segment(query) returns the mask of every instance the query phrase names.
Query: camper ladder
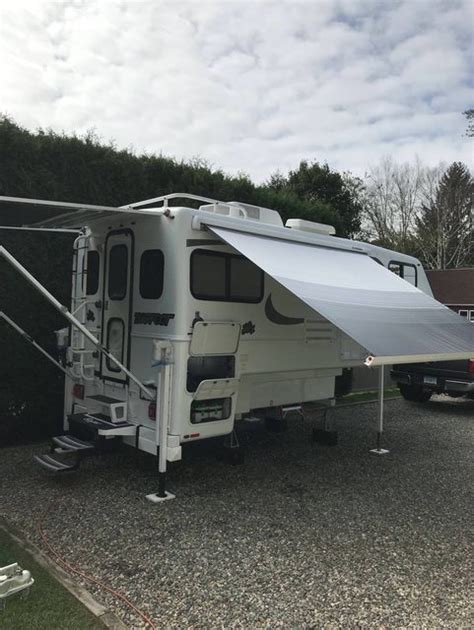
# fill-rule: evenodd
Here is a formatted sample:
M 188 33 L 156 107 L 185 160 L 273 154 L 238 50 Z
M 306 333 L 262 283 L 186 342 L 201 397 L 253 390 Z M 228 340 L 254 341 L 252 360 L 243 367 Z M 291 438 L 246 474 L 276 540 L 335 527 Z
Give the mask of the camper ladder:
M 77 237 L 74 243 L 73 250 L 72 295 L 72 314 L 77 317 L 83 326 L 87 326 L 87 312 L 86 305 L 92 301 L 87 299 L 87 267 L 90 233 L 87 229 Z M 87 363 L 85 360 L 86 356 L 91 358 L 96 349 L 87 348 L 85 334 L 74 326 L 71 331 L 72 372 L 79 378 L 90 381 L 94 379 L 94 374 L 95 364 L 92 362 Z M 91 328 L 91 332 L 98 333 L 100 328 Z

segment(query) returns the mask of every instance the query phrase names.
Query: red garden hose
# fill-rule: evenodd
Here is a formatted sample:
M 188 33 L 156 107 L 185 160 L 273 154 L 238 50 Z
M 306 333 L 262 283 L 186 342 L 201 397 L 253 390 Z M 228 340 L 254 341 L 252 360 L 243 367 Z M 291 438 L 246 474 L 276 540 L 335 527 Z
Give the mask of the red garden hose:
M 49 508 L 41 518 L 37 522 L 37 530 L 45 546 L 53 556 L 56 562 L 64 567 L 68 571 L 79 576 L 88 581 L 98 586 L 108 592 L 121 601 L 133 611 L 144 621 L 145 621 L 152 630 L 158 630 L 158 628 L 150 618 L 141 610 L 130 601 L 126 596 L 100 581 L 96 578 L 85 573 L 72 565 L 61 556 L 58 551 L 56 551 L 49 541 L 43 529 L 43 521 L 46 515 L 50 512 L 51 508 Z

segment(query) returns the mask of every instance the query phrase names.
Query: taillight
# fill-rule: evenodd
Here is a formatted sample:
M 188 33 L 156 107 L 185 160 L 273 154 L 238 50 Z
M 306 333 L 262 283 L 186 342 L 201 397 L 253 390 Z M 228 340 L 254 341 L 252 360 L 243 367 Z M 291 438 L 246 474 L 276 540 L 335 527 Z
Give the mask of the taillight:
M 468 362 L 468 371 L 470 374 L 474 374 L 474 359 L 470 359 Z
M 148 408 L 148 416 L 150 420 L 155 420 L 156 418 L 156 402 L 150 402 Z
M 84 399 L 84 385 L 80 384 L 75 384 L 73 387 L 72 393 L 75 398 L 78 398 L 82 400 Z

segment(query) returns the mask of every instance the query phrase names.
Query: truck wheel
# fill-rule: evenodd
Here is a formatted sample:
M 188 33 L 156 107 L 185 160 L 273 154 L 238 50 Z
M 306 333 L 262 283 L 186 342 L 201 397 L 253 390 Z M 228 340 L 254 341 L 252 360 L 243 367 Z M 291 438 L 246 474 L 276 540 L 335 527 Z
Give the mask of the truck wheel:
M 407 400 L 413 402 L 427 402 L 432 397 L 432 392 L 425 390 L 420 386 L 403 384 L 399 384 L 399 389 L 402 396 Z

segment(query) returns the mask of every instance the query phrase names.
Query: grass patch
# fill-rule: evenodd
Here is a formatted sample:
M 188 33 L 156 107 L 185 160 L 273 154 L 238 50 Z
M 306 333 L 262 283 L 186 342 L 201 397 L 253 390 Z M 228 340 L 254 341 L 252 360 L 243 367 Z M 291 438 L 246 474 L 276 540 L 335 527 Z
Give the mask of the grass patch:
M 0 529 L 0 567 L 16 562 L 23 568 L 30 570 L 35 581 L 27 598 L 23 598 L 20 594 L 10 596 L 6 600 L 5 610 L 0 609 L 0 629 L 5 630 L 20 630 L 31 628 L 38 630 L 65 630 L 104 629 L 104 625 L 68 591 L 46 570 L 33 559 L 31 555 L 16 543 L 6 531 Z
M 341 398 L 336 400 L 336 405 L 342 405 L 350 403 L 363 402 L 367 402 L 377 400 L 378 396 L 378 391 L 365 391 L 363 392 L 357 392 L 351 393 Z M 396 398 L 400 397 L 400 393 L 398 388 L 386 388 L 384 391 L 384 398 L 387 399 Z

